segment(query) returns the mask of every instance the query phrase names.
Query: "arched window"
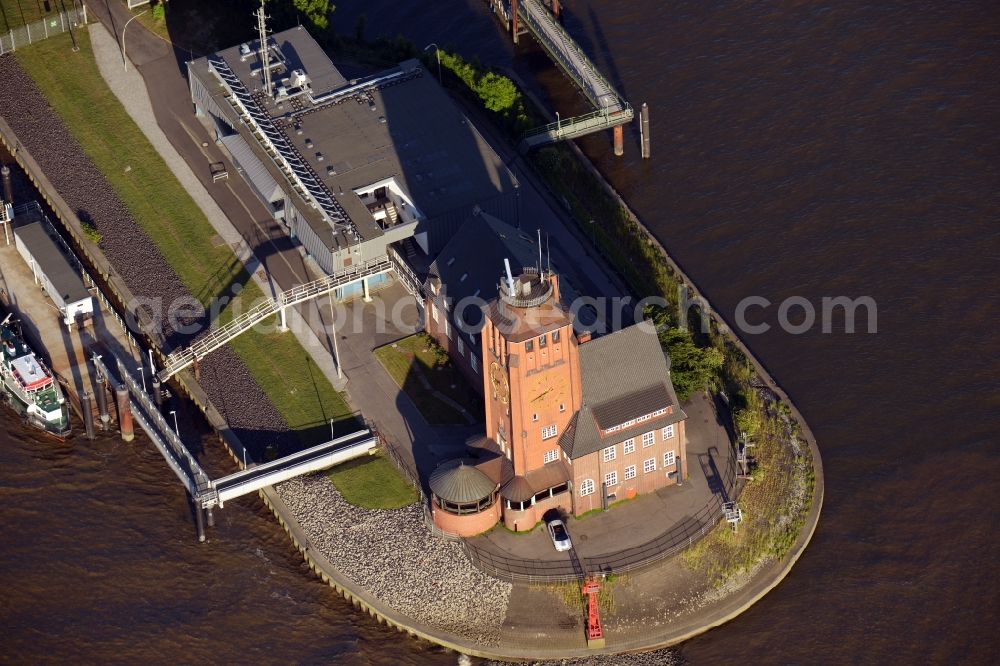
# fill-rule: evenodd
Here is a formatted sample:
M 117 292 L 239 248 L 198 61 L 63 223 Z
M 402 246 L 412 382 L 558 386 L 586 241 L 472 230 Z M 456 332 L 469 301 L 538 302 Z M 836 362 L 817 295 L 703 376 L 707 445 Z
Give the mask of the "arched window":
M 595 492 L 595 482 L 591 479 L 584 479 L 580 484 L 579 492 L 580 496 L 585 496 L 591 494 Z

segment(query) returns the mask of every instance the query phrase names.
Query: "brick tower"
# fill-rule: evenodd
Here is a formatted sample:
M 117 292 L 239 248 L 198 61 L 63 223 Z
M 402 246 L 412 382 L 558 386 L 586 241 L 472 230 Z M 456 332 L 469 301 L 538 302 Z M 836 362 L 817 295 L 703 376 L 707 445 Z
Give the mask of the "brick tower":
M 528 267 L 515 278 L 509 273 L 499 286 L 499 297 L 487 307 L 483 333 L 483 369 L 487 436 L 493 439 L 514 466 L 514 495 L 506 494 L 508 511 L 512 508 L 510 500 L 523 512 L 536 505 L 532 498 L 545 488 L 562 486 L 568 478 L 559 438 L 582 403 L 582 391 L 578 345 L 570 315 L 560 303 L 558 275 Z M 552 476 L 552 484 L 540 483 L 539 474 L 531 474 L 547 466 L 545 477 Z M 540 516 L 533 510 L 521 523 L 533 525 Z

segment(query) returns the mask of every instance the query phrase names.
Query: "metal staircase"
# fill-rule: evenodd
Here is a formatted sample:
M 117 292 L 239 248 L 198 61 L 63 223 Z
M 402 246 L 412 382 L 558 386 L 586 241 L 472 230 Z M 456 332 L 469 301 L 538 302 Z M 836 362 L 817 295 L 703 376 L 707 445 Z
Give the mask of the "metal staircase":
M 353 268 L 300 285 L 278 294 L 277 298 L 263 302 L 223 325 L 211 330 L 188 347 L 169 354 L 164 367 L 158 374 L 159 381 L 165 381 L 174 375 L 270 317 L 277 314 L 282 317 L 282 327 L 285 327 L 285 309 L 315 298 L 367 277 L 387 272 L 394 267 L 388 257 L 384 256 Z

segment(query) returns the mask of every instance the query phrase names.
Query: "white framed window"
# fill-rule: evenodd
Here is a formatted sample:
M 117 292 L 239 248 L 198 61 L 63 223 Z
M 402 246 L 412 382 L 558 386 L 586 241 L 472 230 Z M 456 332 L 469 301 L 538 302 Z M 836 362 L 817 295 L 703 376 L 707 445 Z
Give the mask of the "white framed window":
M 675 426 L 672 424 L 666 426 L 662 428 L 661 434 L 663 440 L 667 440 L 673 438 L 675 435 Z
M 473 370 L 477 372 L 479 371 L 478 361 L 475 355 L 473 354 L 471 355 L 470 356 L 470 363 Z
M 430 307 L 432 318 L 436 324 L 439 320 L 438 311 L 433 301 L 430 303 Z
M 465 350 L 464 344 L 461 338 L 457 338 L 457 346 L 458 352 L 460 355 L 464 355 L 464 348 Z
M 446 318 L 445 321 L 445 333 L 448 338 L 451 338 L 452 336 L 450 321 Z
M 652 472 L 656 470 L 656 458 L 651 458 L 644 461 L 643 465 L 644 473 Z
M 629 454 L 634 453 L 635 449 L 635 441 L 633 437 L 629 439 L 624 441 L 623 444 L 623 454 Z
M 605 474 L 605 483 L 609 488 L 618 484 L 618 478 L 617 471 L 612 471 Z
M 642 444 L 643 448 L 647 448 L 653 446 L 655 439 L 655 431 L 650 431 L 642 434 Z
M 664 467 L 670 467 L 675 465 L 676 457 L 676 452 L 672 450 L 664 453 Z
M 624 478 L 626 481 L 636 478 L 636 465 L 630 465 L 625 468 L 624 473 Z
M 616 459 L 616 445 L 609 446 L 611 447 L 606 447 L 603 451 L 603 461 L 608 462 L 612 461 Z
M 557 435 L 557 425 L 553 424 L 542 428 L 541 434 L 543 440 L 550 439 Z
M 595 482 L 591 479 L 585 479 L 580 483 L 579 490 L 579 496 L 586 496 L 595 492 Z
M 539 419 L 539 417 L 537 413 L 536 413 L 532 415 L 532 422 L 537 422 Z
M 565 412 L 566 410 L 566 405 L 561 403 L 559 406 L 559 411 L 561 412 Z
M 559 457 L 559 448 L 549 451 L 545 452 L 543 457 L 543 461 L 545 464 L 557 461 Z

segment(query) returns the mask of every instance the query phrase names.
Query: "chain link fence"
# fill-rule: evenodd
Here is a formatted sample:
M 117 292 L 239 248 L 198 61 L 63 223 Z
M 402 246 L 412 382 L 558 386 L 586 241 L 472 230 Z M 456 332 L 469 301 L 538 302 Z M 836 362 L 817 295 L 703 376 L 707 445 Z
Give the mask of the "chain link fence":
M 12 52 L 37 42 L 82 26 L 87 24 L 87 15 L 86 6 L 81 4 L 80 6 L 53 13 L 46 17 L 11 29 L 0 34 L 0 55 Z

